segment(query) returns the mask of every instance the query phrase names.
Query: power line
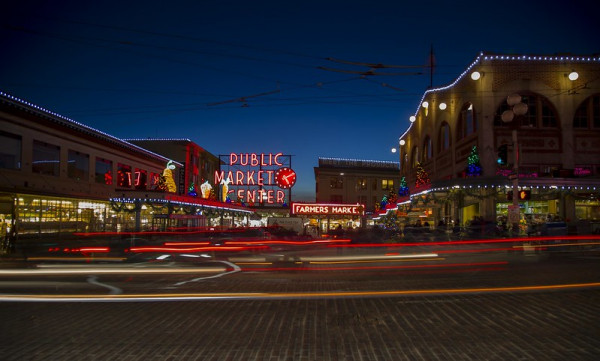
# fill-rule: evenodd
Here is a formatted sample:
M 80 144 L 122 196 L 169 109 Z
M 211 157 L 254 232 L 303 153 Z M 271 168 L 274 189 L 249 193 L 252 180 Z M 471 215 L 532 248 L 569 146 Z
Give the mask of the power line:
M 63 19 L 52 17 L 40 16 L 40 17 L 65 23 L 77 24 L 109 29 L 129 32 L 163 37 L 200 42 L 237 47 L 268 52 L 273 52 L 282 54 L 319 60 L 323 60 L 324 58 L 307 54 L 279 49 L 268 48 L 253 46 L 237 43 L 220 41 L 212 39 L 161 32 L 137 29 L 111 25 L 102 24 L 73 20 Z

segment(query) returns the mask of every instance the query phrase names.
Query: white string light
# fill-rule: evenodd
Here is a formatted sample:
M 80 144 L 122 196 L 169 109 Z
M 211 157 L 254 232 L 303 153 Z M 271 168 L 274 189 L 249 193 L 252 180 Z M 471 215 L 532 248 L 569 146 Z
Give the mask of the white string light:
M 29 102 L 16 97 L 4 92 L 0 91 L 0 98 L 4 98 L 9 100 L 14 104 L 36 110 L 47 116 L 49 116 L 55 120 L 67 122 L 66 126 L 74 127 L 75 125 L 81 129 L 78 130 L 92 132 L 92 135 L 102 136 L 118 144 L 153 156 L 167 162 L 172 160 L 161 155 L 148 150 L 134 144 L 129 143 L 125 140 L 117 138 L 111 135 L 99 130 L 78 122 L 54 112 L 51 111 Z M 172 162 L 180 167 L 184 165 L 180 163 L 174 161 Z
M 524 55 L 516 56 L 494 55 L 486 55 L 481 51 L 474 61 L 450 84 L 442 87 L 426 90 L 420 100 L 414 115 L 416 117 L 428 94 L 449 89 L 453 87 L 464 77 L 469 74 L 471 69 L 477 65 L 483 60 L 505 60 L 528 61 L 534 61 L 561 62 L 565 61 L 578 62 L 600 62 L 600 57 L 568 57 L 560 56 L 562 57 L 554 56 L 533 56 Z M 403 138 L 409 132 L 413 125 L 412 121 L 408 128 L 399 138 Z

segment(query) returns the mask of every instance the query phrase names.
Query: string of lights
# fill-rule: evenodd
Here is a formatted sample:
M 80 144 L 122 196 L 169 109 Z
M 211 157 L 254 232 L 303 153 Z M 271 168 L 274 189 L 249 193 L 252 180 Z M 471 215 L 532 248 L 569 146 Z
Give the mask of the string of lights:
M 136 150 L 139 152 L 147 154 L 167 162 L 171 160 L 163 156 L 122 140 L 104 132 L 51 111 L 1 91 L 0 92 L 0 100 L 3 98 L 13 104 L 13 105 L 23 107 L 40 113 L 56 121 L 58 121 L 78 130 L 83 131 L 102 138 L 107 139 L 114 143 Z M 181 167 L 182 163 L 172 162 Z

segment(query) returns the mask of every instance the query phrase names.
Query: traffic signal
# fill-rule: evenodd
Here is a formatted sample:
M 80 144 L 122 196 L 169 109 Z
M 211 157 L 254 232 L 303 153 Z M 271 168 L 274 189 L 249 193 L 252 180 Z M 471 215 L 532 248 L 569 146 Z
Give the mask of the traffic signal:
M 530 200 L 531 196 L 531 191 L 529 190 L 520 190 L 518 193 L 518 199 L 522 201 L 525 200 Z M 512 200 L 513 195 L 513 191 L 508 191 L 507 194 L 507 200 Z
M 508 149 L 508 145 L 506 144 L 502 144 L 498 149 L 498 154 L 497 163 L 500 165 L 507 165 Z

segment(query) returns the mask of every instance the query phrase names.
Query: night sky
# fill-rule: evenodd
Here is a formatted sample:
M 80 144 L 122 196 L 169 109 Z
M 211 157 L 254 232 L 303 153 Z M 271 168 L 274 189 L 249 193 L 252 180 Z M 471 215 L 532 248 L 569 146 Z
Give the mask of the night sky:
M 600 31 L 596 1 L 434 1 L 409 3 L 405 1 L 222 1 L 135 1 L 101 2 L 53 0 L 4 2 L 0 11 L 0 90 L 120 138 L 189 138 L 215 155 L 239 152 L 294 154 L 292 164 L 299 176 L 293 198 L 314 201 L 314 169 L 320 157 L 397 161 L 399 156 L 390 152 L 409 125 L 408 117 L 413 114 L 424 91 L 430 86 L 429 56 L 432 46 L 435 56 L 433 87 L 449 84 L 482 52 L 509 54 L 541 54 L 570 53 L 576 55 L 600 54 Z M 360 75 L 371 68 L 347 62 L 402 66 L 376 70 L 386 75 Z

